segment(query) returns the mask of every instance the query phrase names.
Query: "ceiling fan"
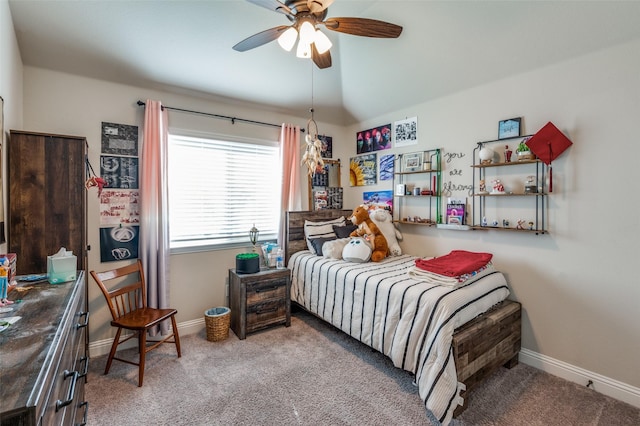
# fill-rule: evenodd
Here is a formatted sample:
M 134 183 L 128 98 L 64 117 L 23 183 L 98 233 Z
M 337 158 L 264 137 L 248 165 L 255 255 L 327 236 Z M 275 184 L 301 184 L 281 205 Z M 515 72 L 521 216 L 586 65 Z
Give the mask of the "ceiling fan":
M 400 26 L 382 21 L 371 19 L 350 17 L 326 18 L 328 8 L 335 0 L 287 0 L 283 3 L 277 0 L 246 0 L 251 3 L 285 15 L 292 22 L 292 26 L 283 25 L 265 30 L 249 37 L 233 46 L 234 50 L 242 52 L 258 47 L 277 39 L 279 43 L 285 50 L 290 51 L 298 39 L 297 57 L 310 58 L 321 69 L 330 67 L 332 63 L 329 50 L 331 43 L 327 36 L 319 30 L 317 26 L 323 26 L 329 30 L 353 35 L 378 38 L 398 38 L 404 28 Z

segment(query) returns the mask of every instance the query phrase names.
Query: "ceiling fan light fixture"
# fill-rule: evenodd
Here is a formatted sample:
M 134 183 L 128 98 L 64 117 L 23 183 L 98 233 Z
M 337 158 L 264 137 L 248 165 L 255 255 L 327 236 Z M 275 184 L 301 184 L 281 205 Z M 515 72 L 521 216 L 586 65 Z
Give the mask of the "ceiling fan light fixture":
M 314 36 L 314 43 L 318 53 L 323 54 L 329 50 L 333 46 L 330 40 L 321 30 L 317 29 Z
M 297 42 L 296 56 L 301 58 L 312 59 L 313 63 L 320 69 L 332 67 L 332 58 L 329 50 L 333 47 L 332 43 L 326 33 L 318 30 L 320 26 L 329 31 L 365 37 L 380 38 L 397 38 L 402 34 L 403 27 L 391 23 L 374 19 L 353 17 L 327 18 L 328 8 L 335 0 L 248 0 L 249 2 L 262 7 L 285 15 L 292 24 L 288 25 L 281 25 L 256 33 L 233 46 L 234 50 L 242 52 L 267 44 L 277 39 L 283 49 L 290 52 Z
M 310 58 L 311 56 L 311 44 L 309 43 L 304 43 L 302 39 L 298 42 L 298 43 L 296 55 L 298 58 Z
M 300 26 L 299 35 L 300 35 L 300 39 L 299 43 L 309 45 L 314 42 L 315 38 L 315 29 L 314 25 L 309 22 L 310 21 L 304 20 Z
M 294 27 L 290 27 L 280 35 L 277 40 L 279 44 L 283 49 L 287 51 L 291 51 L 297 39 L 298 35 L 297 31 Z

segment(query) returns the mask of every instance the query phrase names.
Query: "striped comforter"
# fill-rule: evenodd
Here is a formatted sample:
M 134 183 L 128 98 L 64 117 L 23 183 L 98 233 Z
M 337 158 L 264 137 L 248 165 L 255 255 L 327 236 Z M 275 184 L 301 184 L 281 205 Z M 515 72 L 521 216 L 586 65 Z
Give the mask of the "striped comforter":
M 503 273 L 495 271 L 465 285 L 453 288 L 431 284 L 411 276 L 407 273 L 415 263 L 415 257 L 407 255 L 388 258 L 381 262 L 353 263 L 316 256 L 306 250 L 292 255 L 288 265 L 292 272 L 291 298 L 307 310 L 364 343 L 388 356 L 396 366 L 415 374 L 420 394 L 429 415 L 444 424 L 448 424 L 457 405 L 463 403 L 459 393 L 465 386 L 457 380 L 451 343 L 454 330 L 507 297 L 509 292 Z

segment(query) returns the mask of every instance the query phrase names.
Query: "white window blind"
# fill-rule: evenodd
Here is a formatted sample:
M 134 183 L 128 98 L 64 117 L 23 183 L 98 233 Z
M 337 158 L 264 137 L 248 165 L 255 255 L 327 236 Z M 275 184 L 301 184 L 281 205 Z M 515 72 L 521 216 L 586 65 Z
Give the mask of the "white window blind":
M 280 150 L 277 142 L 234 141 L 175 135 L 169 135 L 169 176 L 170 243 L 172 249 L 218 248 L 249 244 L 249 231 L 254 225 L 258 228 L 260 240 L 276 240 L 280 218 L 281 172 Z

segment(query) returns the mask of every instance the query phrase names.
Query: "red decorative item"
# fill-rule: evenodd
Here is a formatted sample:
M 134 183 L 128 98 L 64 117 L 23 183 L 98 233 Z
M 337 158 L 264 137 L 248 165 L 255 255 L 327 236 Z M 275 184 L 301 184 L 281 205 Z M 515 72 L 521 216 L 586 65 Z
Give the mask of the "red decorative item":
M 553 123 L 549 122 L 525 142 L 532 152 L 542 161 L 549 166 L 549 192 L 552 192 L 552 173 L 551 162 L 569 147 L 572 143 Z
M 505 157 L 505 162 L 511 162 L 512 150 L 510 150 L 508 145 L 506 145 L 505 148 L 505 153 L 504 151 Z
M 87 190 L 93 187 L 98 187 L 98 197 L 100 196 L 104 187 L 108 186 L 106 180 L 96 175 L 87 157 L 86 157 L 85 161 L 86 163 L 86 167 L 88 178 L 85 183 L 85 187 Z

